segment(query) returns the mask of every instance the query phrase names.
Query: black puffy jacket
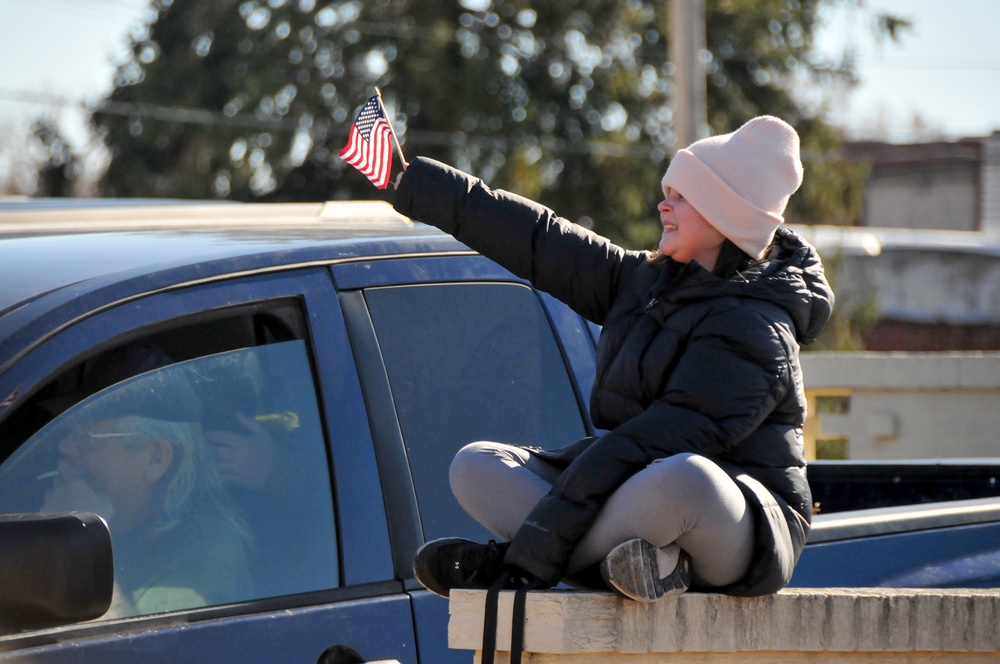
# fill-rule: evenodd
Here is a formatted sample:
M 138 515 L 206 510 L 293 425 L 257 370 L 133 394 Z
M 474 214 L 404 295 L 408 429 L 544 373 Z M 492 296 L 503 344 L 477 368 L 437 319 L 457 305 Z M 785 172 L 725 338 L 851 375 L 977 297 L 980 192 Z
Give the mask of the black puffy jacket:
M 775 592 L 787 584 L 809 533 L 811 505 L 801 433 L 806 407 L 798 355 L 799 343 L 812 341 L 829 318 L 834 299 L 815 250 L 785 227 L 778 230 L 774 248 L 762 263 L 729 279 L 721 279 L 694 262 L 684 265 L 667 258 L 650 262 L 650 253 L 627 251 L 557 216 L 552 210 L 512 194 L 489 189 L 483 182 L 437 162 L 418 157 L 405 172 L 396 195 L 395 209 L 412 218 L 431 223 L 572 307 L 585 318 L 604 326 L 597 350 L 597 374 L 590 401 L 593 423 L 609 432 L 542 456 L 567 467 L 548 495 L 539 502 L 515 536 L 505 560 L 553 584 L 563 576 L 572 551 L 590 527 L 601 505 L 624 482 L 655 459 L 689 451 L 713 460 L 735 479 L 756 514 L 755 555 L 743 580 L 720 591 L 746 596 Z

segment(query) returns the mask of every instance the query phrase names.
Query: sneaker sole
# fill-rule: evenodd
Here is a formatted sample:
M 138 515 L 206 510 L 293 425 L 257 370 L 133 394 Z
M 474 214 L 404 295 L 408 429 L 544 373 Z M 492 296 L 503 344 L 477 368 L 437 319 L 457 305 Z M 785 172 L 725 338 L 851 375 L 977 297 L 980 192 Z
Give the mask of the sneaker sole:
M 676 567 L 665 576 L 661 576 L 657 560 L 657 549 L 651 544 L 641 539 L 633 539 L 617 546 L 610 552 L 601 565 L 601 571 L 605 582 L 619 594 L 627 598 L 643 602 L 653 602 L 666 597 L 680 595 L 691 586 L 690 556 L 685 552 L 681 551 Z

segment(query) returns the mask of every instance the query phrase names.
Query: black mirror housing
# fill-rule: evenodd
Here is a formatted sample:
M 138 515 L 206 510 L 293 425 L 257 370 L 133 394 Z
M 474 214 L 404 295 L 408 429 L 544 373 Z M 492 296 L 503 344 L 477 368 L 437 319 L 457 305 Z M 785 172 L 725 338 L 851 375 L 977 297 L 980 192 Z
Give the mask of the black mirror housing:
M 114 572 L 111 537 L 107 523 L 97 514 L 81 512 L 63 514 L 32 514 L 0 515 L 0 630 L 5 632 L 58 626 L 98 618 L 109 609 L 114 583 Z

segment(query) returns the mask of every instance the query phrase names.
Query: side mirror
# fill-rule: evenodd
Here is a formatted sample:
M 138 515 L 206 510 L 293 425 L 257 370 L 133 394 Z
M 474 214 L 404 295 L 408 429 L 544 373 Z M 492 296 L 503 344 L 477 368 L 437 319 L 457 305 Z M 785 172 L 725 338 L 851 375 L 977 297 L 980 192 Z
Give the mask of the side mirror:
M 114 580 L 111 534 L 104 519 L 94 513 L 69 513 L 65 514 L 34 514 L 0 515 L 0 628 L 3 632 L 50 627 L 98 618 L 107 611 L 111 603 Z

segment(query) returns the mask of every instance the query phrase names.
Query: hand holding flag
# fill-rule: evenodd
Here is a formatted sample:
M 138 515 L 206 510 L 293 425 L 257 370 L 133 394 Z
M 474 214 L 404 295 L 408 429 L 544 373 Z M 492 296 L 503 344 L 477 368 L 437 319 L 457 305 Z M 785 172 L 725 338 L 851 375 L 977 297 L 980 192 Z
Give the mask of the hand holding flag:
M 405 170 L 407 165 L 391 125 L 386 117 L 378 88 L 375 95 L 369 98 L 360 111 L 351 129 L 347 145 L 339 152 L 339 156 L 366 176 L 378 189 L 384 189 L 388 186 L 392 162 L 390 137 L 395 141 Z

